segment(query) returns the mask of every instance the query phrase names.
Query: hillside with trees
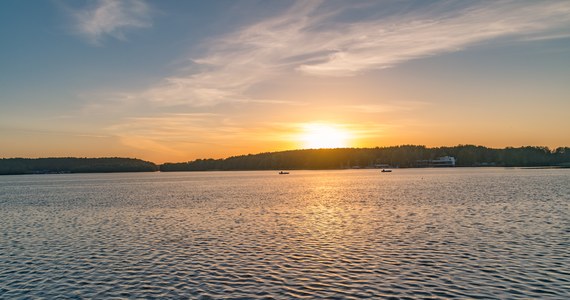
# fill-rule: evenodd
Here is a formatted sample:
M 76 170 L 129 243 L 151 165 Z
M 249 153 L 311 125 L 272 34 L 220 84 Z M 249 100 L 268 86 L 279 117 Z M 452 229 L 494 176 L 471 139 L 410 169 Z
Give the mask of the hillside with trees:
M 218 170 L 250 170 L 327 169 L 365 168 L 377 165 L 384 165 L 403 168 L 418 167 L 418 161 L 435 159 L 444 156 L 451 156 L 456 158 L 456 166 L 463 167 L 486 166 L 521 167 L 556 166 L 570 166 L 570 148 L 562 147 L 552 150 L 546 147 L 537 147 L 531 146 L 515 148 L 509 147 L 502 149 L 496 149 L 471 145 L 460 145 L 452 147 L 441 147 L 431 148 L 415 145 L 403 145 L 388 147 L 364 148 L 314 149 L 273 152 L 235 156 L 224 159 L 203 159 L 182 163 L 166 163 L 160 166 L 160 171 L 195 171 Z
M 123 172 L 147 172 L 158 171 L 158 166 L 154 163 L 132 158 L 40 158 L 36 159 L 20 158 L 10 158 L 8 159 L 0 159 L 0 175 L 33 174 L 73 173 L 100 173 Z
M 223 159 L 198 159 L 193 161 L 180 163 L 166 163 L 159 166 L 151 162 L 129 158 L 40 158 L 36 159 L 16 158 L 0 159 L 0 175 L 25 174 L 86 173 L 133 172 L 176 171 L 245 170 L 281 170 L 304 169 L 310 170 L 329 169 L 366 168 L 381 166 L 405 168 L 421 167 L 420 161 L 436 159 L 445 156 L 453 156 L 456 160 L 456 166 L 463 167 L 495 166 L 504 167 L 538 167 L 547 166 L 570 167 L 570 147 L 562 147 L 552 150 L 546 147 L 529 146 L 525 147 L 497 149 L 471 145 L 460 145 L 452 147 L 439 147 L 431 148 L 415 145 L 404 145 L 388 147 L 361 148 L 313 149 L 272 152 L 234 156 Z

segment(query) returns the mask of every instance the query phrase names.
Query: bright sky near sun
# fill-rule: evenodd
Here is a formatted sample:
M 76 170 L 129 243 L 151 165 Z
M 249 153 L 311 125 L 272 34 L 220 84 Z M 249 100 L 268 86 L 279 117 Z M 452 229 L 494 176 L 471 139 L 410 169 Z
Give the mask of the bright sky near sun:
M 136 157 L 160 163 L 300 148 L 342 147 L 367 147 L 413 144 L 432 146 L 474 144 L 495 147 L 530 145 L 556 147 L 570 144 L 570 1 L 286 1 L 153 1 L 137 0 L 65 1 L 28 1 L 8 0 L 0 2 L 0 157 L 99 156 Z

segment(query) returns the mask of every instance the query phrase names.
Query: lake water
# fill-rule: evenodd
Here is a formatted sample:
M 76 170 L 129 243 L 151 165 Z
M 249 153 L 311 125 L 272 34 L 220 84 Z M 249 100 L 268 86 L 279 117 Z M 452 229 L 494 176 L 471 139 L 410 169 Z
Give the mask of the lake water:
M 240 172 L 84 174 L 0 176 L 0 298 L 101 298 L 279 299 L 320 298 L 333 299 L 389 298 L 397 299 L 500 298 L 570 299 L 570 169 L 455 169 L 397 169 L 390 173 L 381 173 L 377 170 L 293 171 L 288 175 L 279 175 L 275 172 Z

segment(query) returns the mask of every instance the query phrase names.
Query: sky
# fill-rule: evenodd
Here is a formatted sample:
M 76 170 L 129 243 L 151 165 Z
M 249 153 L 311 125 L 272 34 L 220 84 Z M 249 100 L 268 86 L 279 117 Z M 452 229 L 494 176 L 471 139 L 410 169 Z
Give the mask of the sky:
M 28 1 L 8 0 L 0 2 L 0 157 L 134 157 L 161 163 L 294 149 L 328 147 L 369 147 L 411 144 L 431 147 L 470 144 L 497 147 L 532 145 L 553 148 L 570 145 L 570 1 L 337 1 L 271 1 L 227 0 L 205 1 L 160 1 L 128 0 L 72 1 L 60 0 Z

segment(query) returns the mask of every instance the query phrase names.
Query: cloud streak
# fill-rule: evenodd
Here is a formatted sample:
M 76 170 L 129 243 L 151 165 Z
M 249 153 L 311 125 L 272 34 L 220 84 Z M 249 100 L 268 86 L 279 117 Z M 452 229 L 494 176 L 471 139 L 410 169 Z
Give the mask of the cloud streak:
M 281 14 L 243 28 L 205 44 L 205 54 L 193 58 L 192 72 L 167 78 L 149 89 L 133 96 L 160 105 L 210 105 L 230 101 L 244 101 L 254 98 L 251 94 L 252 88 L 265 82 L 289 76 L 353 76 L 372 70 L 388 68 L 412 60 L 461 50 L 472 46 L 501 38 L 510 39 L 537 39 L 553 34 L 570 34 L 570 3 L 563 1 L 439 2 L 435 4 L 390 15 L 370 14 L 348 20 L 341 16 L 354 9 L 354 5 L 334 6 L 330 2 L 300 1 Z M 373 3 L 361 7 L 359 12 L 372 11 L 382 12 L 384 3 Z
M 353 23 L 348 26 L 328 31 L 326 40 L 315 43 L 315 47 L 326 43 L 330 52 L 327 57 L 316 63 L 304 63 L 297 69 L 310 74 L 328 76 L 351 76 L 368 70 L 388 68 L 410 60 L 462 50 L 472 45 L 503 37 L 541 35 L 554 29 L 567 28 L 570 24 L 570 5 L 566 2 L 544 2 L 525 3 L 517 1 L 515 2 L 484 2 L 480 4 L 451 11 L 442 5 L 435 6 L 425 12 L 411 12 L 392 18 Z
M 151 12 L 149 6 L 142 0 L 101 0 L 93 7 L 75 12 L 74 15 L 78 32 L 91 43 L 99 45 L 106 36 L 109 36 L 117 39 L 124 40 L 126 31 L 132 29 L 151 27 L 150 16 Z

